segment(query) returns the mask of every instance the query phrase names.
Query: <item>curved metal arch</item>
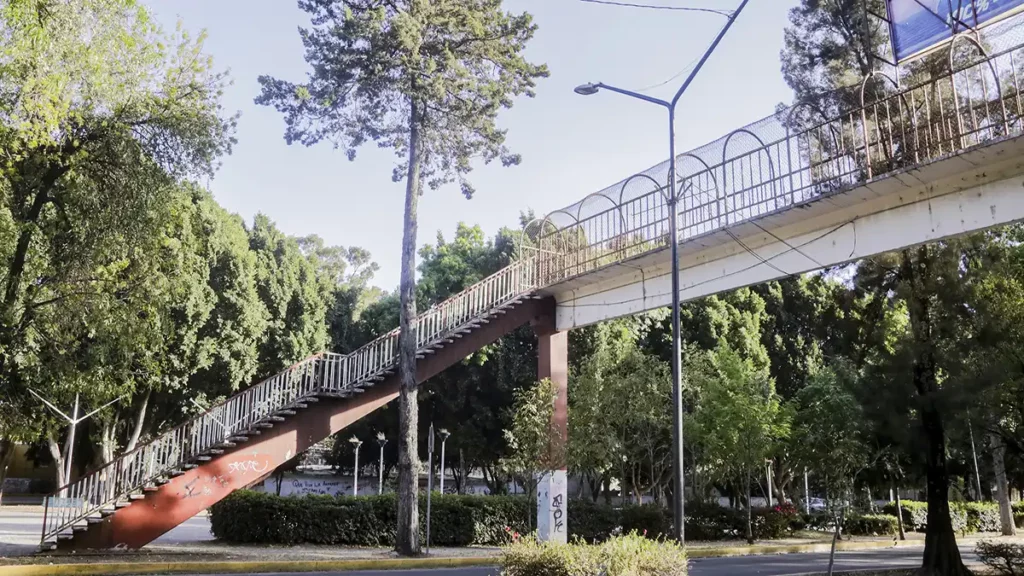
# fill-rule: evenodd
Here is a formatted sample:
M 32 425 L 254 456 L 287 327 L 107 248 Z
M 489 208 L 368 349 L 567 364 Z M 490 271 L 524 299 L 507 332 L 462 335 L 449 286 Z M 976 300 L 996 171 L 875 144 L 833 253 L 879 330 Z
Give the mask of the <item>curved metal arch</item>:
M 793 163 L 793 156 L 792 149 L 793 139 L 801 134 L 807 133 L 810 129 L 799 132 L 795 135 L 792 132 L 793 120 L 796 111 L 803 107 L 808 108 L 816 112 L 823 119 L 823 124 L 827 124 L 829 128 L 829 133 L 832 137 L 834 146 L 837 151 L 841 148 L 840 142 L 842 138 L 841 134 L 837 137 L 836 131 L 831 120 L 821 107 L 811 101 L 804 100 L 798 102 L 789 108 L 785 123 L 787 159 L 791 200 L 794 204 L 796 202 L 795 198 L 796 186 L 794 177 L 795 171 Z M 809 166 L 812 165 L 811 158 L 808 158 L 809 162 Z
M 620 224 L 624 231 L 626 222 L 622 209 L 621 202 L 617 203 L 611 198 L 600 192 L 596 192 L 588 195 L 579 202 L 579 207 L 577 210 L 577 223 L 581 223 L 580 213 L 587 200 L 593 197 L 600 198 L 608 201 L 611 205 L 611 207 L 617 209 L 619 213 Z M 583 220 L 588 220 L 592 217 L 588 217 Z
M 721 191 L 718 184 L 718 177 L 712 167 L 702 158 L 692 153 L 687 152 L 677 156 L 677 158 L 690 158 L 700 163 L 705 168 L 705 172 L 711 177 L 716 195 Z M 680 188 L 676 195 L 680 199 L 682 190 L 683 180 L 700 174 L 699 171 L 698 173 L 688 175 L 680 181 Z M 717 198 L 713 199 L 708 199 L 717 202 Z M 679 173 L 677 169 L 677 174 Z
M 864 142 L 867 174 L 869 181 L 873 176 L 873 171 L 871 163 L 870 148 L 866 110 L 865 93 L 867 85 L 870 79 L 874 77 L 879 76 L 889 81 L 897 91 L 897 95 L 908 112 L 915 135 L 917 134 L 917 120 L 916 115 L 906 99 L 906 93 L 900 89 L 900 85 L 898 81 L 887 74 L 879 70 L 874 70 L 867 74 L 862 81 L 860 89 L 861 121 L 862 119 L 862 137 Z
M 520 232 L 520 240 L 517 249 L 517 259 L 522 259 L 522 251 L 528 233 L 532 225 L 539 222 L 541 225 L 541 235 L 543 232 L 543 223 L 548 220 L 546 218 L 539 218 L 535 217 L 524 224 Z
M 722 191 L 723 197 L 727 192 L 727 176 L 725 168 L 727 160 L 735 160 L 736 158 L 727 159 L 728 149 L 728 145 L 734 136 L 741 134 L 746 134 L 754 138 L 760 145 L 760 149 L 753 151 L 758 154 L 758 150 L 763 150 L 768 158 L 772 193 L 775 195 L 776 181 L 776 171 L 770 154 L 765 150 L 766 146 L 763 139 L 747 128 L 740 128 L 729 133 L 725 138 L 723 143 L 722 162 L 721 166 L 722 172 Z M 726 223 L 728 223 L 728 214 L 726 214 Z
M 972 35 L 968 32 L 963 32 L 954 36 L 950 42 L 948 57 L 950 74 L 951 88 L 954 100 L 954 105 L 957 111 L 957 120 L 962 149 L 964 146 L 962 140 L 963 135 L 962 124 L 962 119 L 959 113 L 959 98 L 955 84 L 956 71 L 953 60 L 957 41 L 961 38 L 968 40 L 978 49 L 991 71 L 1001 107 L 1004 133 L 1008 133 L 1008 120 L 1002 88 L 998 73 L 995 67 L 994 61 L 976 35 Z M 987 93 L 987 84 L 984 89 Z
M 646 179 L 651 181 L 655 187 L 654 191 L 660 191 L 666 202 L 670 200 L 665 194 L 665 186 L 657 181 L 657 180 L 648 174 L 644 173 L 639 173 L 631 176 L 624 181 L 620 189 L 619 198 L 619 204 L 620 206 L 624 205 L 623 195 L 629 183 L 636 179 Z
M 838 149 L 839 145 L 834 126 L 832 126 L 832 121 L 820 106 L 810 101 L 800 101 L 795 104 L 789 109 L 786 120 L 786 136 L 788 140 L 792 134 L 791 126 L 793 117 L 796 111 L 803 107 L 809 108 L 818 113 L 822 119 L 824 124 L 829 125 L 831 136 L 832 134 L 834 144 Z M 805 130 L 798 133 L 807 132 Z

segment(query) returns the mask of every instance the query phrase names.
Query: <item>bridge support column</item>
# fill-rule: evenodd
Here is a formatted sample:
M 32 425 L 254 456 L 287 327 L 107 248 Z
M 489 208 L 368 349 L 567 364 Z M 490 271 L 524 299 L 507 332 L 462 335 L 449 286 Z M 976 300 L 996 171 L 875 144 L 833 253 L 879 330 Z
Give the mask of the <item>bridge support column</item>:
M 538 355 L 538 380 L 551 380 L 556 385 L 556 395 L 551 425 L 550 454 L 551 471 L 540 475 L 538 479 L 537 524 L 539 541 L 567 542 L 567 489 L 566 444 L 568 436 L 567 423 L 568 349 L 568 332 L 556 332 L 554 325 L 554 313 L 534 325 L 539 340 Z

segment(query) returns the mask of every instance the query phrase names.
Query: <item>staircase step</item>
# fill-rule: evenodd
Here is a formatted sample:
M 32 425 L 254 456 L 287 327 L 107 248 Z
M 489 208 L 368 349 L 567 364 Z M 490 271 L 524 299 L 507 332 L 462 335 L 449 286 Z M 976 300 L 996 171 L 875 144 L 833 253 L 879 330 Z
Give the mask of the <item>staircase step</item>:
M 196 460 L 200 462 L 208 462 L 212 460 L 212 456 L 206 456 L 202 455 L 196 457 Z
M 285 409 L 287 410 L 281 410 L 276 413 L 277 414 L 281 416 L 293 416 L 297 414 L 297 412 L 293 410 L 289 410 Z M 271 418 L 276 418 L 277 416 L 273 417 Z M 281 421 L 285 420 L 283 419 L 283 417 Z
M 57 535 L 57 538 L 58 542 L 63 541 L 67 541 L 72 540 L 74 536 L 73 533 L 62 533 Z
M 159 486 L 146 486 L 142 489 L 144 493 L 151 493 L 159 491 Z
M 153 482 L 158 486 L 162 486 L 168 484 L 171 480 L 167 478 L 158 478 Z
M 84 532 L 88 530 L 88 526 L 87 524 L 85 525 L 76 525 L 72 527 L 72 529 L 73 533 L 77 533 Z
M 273 424 L 268 422 L 261 422 L 254 425 L 258 428 L 267 429 L 273 428 Z
M 215 455 L 220 455 L 224 454 L 224 450 L 222 449 L 216 448 L 212 448 L 207 451 L 208 454 Z
M 295 409 L 304 409 L 308 408 L 308 404 L 304 403 L 297 403 L 292 406 Z
M 120 509 L 128 507 L 131 505 L 131 501 L 123 501 L 123 500 L 115 503 L 114 505 L 116 509 Z
M 101 517 L 102 518 L 89 517 L 91 518 L 87 518 L 87 523 L 90 525 L 102 523 L 104 519 Z
M 182 468 L 187 471 L 190 470 L 194 469 L 198 467 L 198 465 L 193 463 L 183 464 Z
M 137 494 L 130 494 L 128 497 L 130 501 L 136 501 L 145 499 L 145 494 L 139 494 L 135 493 Z
M 303 401 L 307 403 L 314 403 L 319 402 L 319 399 L 315 396 L 310 396 L 312 397 L 305 398 Z
M 271 416 L 267 418 L 272 422 L 283 422 L 287 419 L 281 416 Z
M 237 442 L 226 441 L 228 442 L 223 442 L 218 446 L 221 448 L 233 448 L 237 446 Z
M 184 474 L 186 472 L 183 470 L 177 469 L 175 470 L 170 470 L 167 474 L 169 478 L 175 478 L 180 476 Z
M 100 510 L 101 517 L 105 518 L 113 515 L 116 513 L 116 509 L 106 508 Z

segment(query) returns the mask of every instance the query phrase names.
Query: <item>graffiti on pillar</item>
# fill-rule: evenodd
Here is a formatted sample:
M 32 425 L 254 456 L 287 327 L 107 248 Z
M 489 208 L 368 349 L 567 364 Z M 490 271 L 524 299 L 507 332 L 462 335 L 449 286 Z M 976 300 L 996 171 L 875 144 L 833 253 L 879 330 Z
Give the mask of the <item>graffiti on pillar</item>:
M 555 532 L 564 532 L 564 522 L 563 497 L 561 493 L 556 493 L 552 499 L 551 504 L 553 510 L 554 528 Z
M 266 456 L 260 456 L 254 453 L 251 458 L 249 457 L 233 462 L 228 463 L 228 472 L 232 474 L 238 473 L 244 475 L 251 473 L 260 474 L 267 471 L 270 466 L 270 458 Z

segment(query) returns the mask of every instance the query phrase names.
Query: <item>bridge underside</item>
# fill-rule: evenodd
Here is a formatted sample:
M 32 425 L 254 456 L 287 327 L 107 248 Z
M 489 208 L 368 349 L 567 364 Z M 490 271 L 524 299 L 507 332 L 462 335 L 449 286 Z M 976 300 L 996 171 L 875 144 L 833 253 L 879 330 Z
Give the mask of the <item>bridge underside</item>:
M 905 170 L 882 176 L 854 188 L 825 196 L 683 242 L 679 245 L 680 298 L 686 301 L 750 285 L 1013 222 L 1024 219 L 1024 138 L 1016 137 L 978 147 Z M 543 292 L 557 300 L 556 325 L 560 331 L 671 305 L 671 256 L 668 247 L 637 258 L 620 262 L 548 287 Z

